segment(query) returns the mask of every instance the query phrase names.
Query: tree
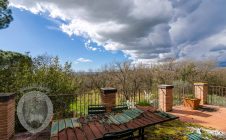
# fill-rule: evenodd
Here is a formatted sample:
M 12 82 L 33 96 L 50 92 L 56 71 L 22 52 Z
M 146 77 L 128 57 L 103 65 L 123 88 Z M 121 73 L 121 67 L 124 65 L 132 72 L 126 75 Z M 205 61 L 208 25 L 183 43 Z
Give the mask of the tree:
M 18 53 L 8 51 L 4 51 L 0 50 L 0 92 L 15 92 L 19 90 L 21 88 L 27 85 L 31 82 L 32 68 L 32 61 L 30 57 L 29 56 Z
M 9 4 L 8 0 L 0 0 L 0 29 L 3 29 L 8 27 L 10 23 L 13 19 L 12 15 L 12 11 L 9 9 L 8 8 L 8 4 Z

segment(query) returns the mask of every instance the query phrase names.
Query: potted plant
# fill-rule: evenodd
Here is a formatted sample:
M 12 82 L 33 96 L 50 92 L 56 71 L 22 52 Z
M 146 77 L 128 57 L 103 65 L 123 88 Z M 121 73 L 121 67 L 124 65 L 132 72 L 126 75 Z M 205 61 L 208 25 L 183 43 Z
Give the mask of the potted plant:
M 196 98 L 186 97 L 183 99 L 183 103 L 184 107 L 187 107 L 194 110 L 198 109 L 200 103 L 200 99 Z

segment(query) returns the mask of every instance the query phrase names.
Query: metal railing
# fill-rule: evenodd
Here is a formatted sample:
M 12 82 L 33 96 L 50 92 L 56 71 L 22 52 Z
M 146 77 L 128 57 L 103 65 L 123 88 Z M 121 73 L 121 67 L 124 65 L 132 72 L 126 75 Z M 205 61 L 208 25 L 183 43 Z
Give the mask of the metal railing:
M 101 101 L 100 92 L 94 91 L 96 92 L 92 92 L 80 94 L 64 94 L 48 95 L 51 100 L 53 105 L 54 119 L 58 119 L 65 118 L 73 117 L 84 116 L 88 114 L 88 106 L 91 105 L 101 105 Z M 157 92 L 158 92 L 157 88 L 154 90 L 152 90 L 148 92 L 140 91 L 136 93 L 131 94 L 129 101 L 134 102 L 137 104 L 141 102 L 143 102 L 150 103 L 152 106 L 157 107 L 158 105 L 158 96 Z M 116 105 L 120 105 L 125 104 L 127 100 L 126 99 L 122 92 L 118 91 L 116 94 Z
M 194 98 L 195 94 L 194 96 L 194 87 L 191 83 L 190 85 L 182 86 L 180 86 L 174 85 L 173 94 L 173 104 L 174 106 L 179 105 L 181 105 L 183 102 L 183 98 Z
M 91 105 L 101 105 L 101 94 L 98 90 L 90 92 L 81 94 L 65 94 L 49 95 L 50 98 L 53 104 L 54 112 L 54 117 L 58 119 L 61 118 L 80 116 L 84 116 L 88 114 L 88 106 Z M 137 104 L 142 103 L 150 103 L 153 107 L 158 107 L 158 91 L 157 87 L 149 90 L 150 91 L 141 90 L 135 93 L 131 93 L 129 98 L 128 100 Z M 209 86 L 208 95 L 207 100 L 208 104 L 220 106 L 225 106 L 226 108 L 226 87 L 220 86 Z M 194 87 L 191 83 L 191 85 L 181 86 L 175 86 L 174 84 L 173 95 L 173 105 L 181 105 L 183 101 L 183 98 L 186 97 L 194 98 Z M 125 104 L 127 100 L 124 95 L 122 91 L 118 91 L 116 94 L 116 105 L 118 105 Z
M 222 86 L 213 86 L 211 84 L 208 88 L 208 93 L 207 100 L 208 104 L 220 106 L 222 106 L 226 107 L 226 87 Z

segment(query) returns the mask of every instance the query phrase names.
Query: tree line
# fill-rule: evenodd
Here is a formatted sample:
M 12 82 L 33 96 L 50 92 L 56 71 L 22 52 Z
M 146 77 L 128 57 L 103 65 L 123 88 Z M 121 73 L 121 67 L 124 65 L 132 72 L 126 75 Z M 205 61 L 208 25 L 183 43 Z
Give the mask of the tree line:
M 218 68 L 215 61 L 201 61 L 203 62 L 188 61 L 178 62 L 172 59 L 164 63 L 156 65 L 149 66 L 141 64 L 134 64 L 129 61 L 119 62 L 108 64 L 96 71 L 82 72 L 74 72 L 72 69 L 72 65 L 69 61 L 61 65 L 58 57 L 52 57 L 46 54 L 38 56 L 33 58 L 28 55 L 30 54 L 22 54 L 13 52 L 1 51 L 0 52 L 0 92 L 16 92 L 25 87 L 35 85 L 43 86 L 49 88 L 52 94 L 80 94 L 94 90 L 98 90 L 102 87 L 116 87 L 127 98 L 132 94 L 145 90 L 148 91 L 160 84 L 190 83 L 191 84 L 195 82 L 207 82 L 212 85 L 226 85 L 226 68 Z

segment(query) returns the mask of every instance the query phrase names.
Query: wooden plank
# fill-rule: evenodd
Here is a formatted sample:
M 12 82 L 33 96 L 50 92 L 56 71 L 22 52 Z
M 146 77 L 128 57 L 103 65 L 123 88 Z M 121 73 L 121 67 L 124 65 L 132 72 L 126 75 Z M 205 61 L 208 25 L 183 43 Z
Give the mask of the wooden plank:
M 130 112 L 134 117 L 135 118 L 141 115 L 139 114 L 141 113 L 137 113 L 137 112 L 133 110 L 129 110 L 129 114 Z
M 123 122 L 124 123 L 131 121 L 128 119 L 126 118 L 128 117 L 124 117 L 121 113 L 119 117 Z
M 65 119 L 65 122 L 66 128 L 73 128 L 72 120 L 70 119 Z
M 92 140 L 95 139 L 95 136 L 92 131 L 87 124 L 83 124 L 85 125 L 82 125 L 82 129 L 86 136 L 88 140 Z
M 129 116 L 133 119 L 137 117 L 138 116 L 134 115 L 134 113 L 129 110 L 126 110 L 124 113 Z
M 118 121 L 115 117 L 116 116 L 110 115 L 109 118 L 114 124 L 119 124 L 122 123 Z
M 138 112 L 134 109 L 130 110 L 130 111 L 133 115 L 137 117 L 140 116 L 141 113 Z
M 124 111 L 124 115 L 125 114 L 131 118 L 134 119 L 136 117 L 132 114 L 130 114 L 132 113 L 128 111 Z
M 109 125 L 107 123 L 101 123 L 101 121 L 94 122 L 96 123 L 97 128 L 100 128 L 100 131 L 103 132 L 103 134 L 108 133 L 109 131 L 113 131 L 111 130 L 111 127 L 109 127 Z M 101 117 L 101 115 L 97 115 L 97 120 L 102 120 L 103 118 Z M 103 131 L 104 131 L 104 132 Z
M 122 116 L 128 119 L 129 121 L 133 119 L 133 118 L 130 117 L 124 113 L 122 113 Z
M 110 126 L 112 125 L 106 124 L 104 125 L 103 125 L 106 131 L 109 132 L 115 132 L 116 130 L 112 127 Z
M 140 126 L 139 124 L 139 127 L 143 127 L 147 125 L 147 122 L 139 118 L 140 119 L 136 119 L 135 121 L 139 122 L 143 125 Z
M 78 123 L 78 118 L 71 118 L 72 124 L 74 128 L 79 127 L 81 127 L 81 123 L 79 121 Z
M 139 116 L 141 113 L 134 109 L 132 109 L 131 112 L 133 114 L 136 116 Z
M 103 134 L 99 131 L 101 130 L 98 130 L 94 123 L 89 123 L 89 126 L 96 138 L 98 139 L 103 137 Z
M 119 122 L 119 124 L 123 124 L 123 122 L 119 117 L 119 115 L 115 115 L 113 116 L 115 120 Z
M 58 136 L 59 140 L 67 140 L 67 134 L 66 129 L 61 130 L 63 131 L 59 131 Z
M 175 116 L 165 112 L 159 111 L 158 112 L 154 112 L 154 114 L 158 115 L 164 118 L 169 118 L 172 119 L 177 117 Z
M 58 137 L 58 121 L 54 121 L 52 122 L 51 131 L 51 137 Z
M 133 109 L 137 112 L 141 113 L 145 112 L 144 111 L 137 108 Z
M 109 125 L 114 129 L 114 132 L 118 132 L 123 130 L 118 126 L 114 124 L 111 124 L 113 125 Z
M 74 128 L 70 128 L 70 127 L 66 129 L 67 133 L 67 136 L 68 140 L 77 140 L 76 134 L 75 133 L 73 129 Z
M 124 118 L 119 114 L 117 115 L 115 115 L 114 118 L 121 124 L 122 124 L 124 123 L 129 121 L 126 121 L 126 118 Z
M 54 137 L 49 138 L 52 140 L 58 140 L 58 136 L 54 136 Z
M 109 119 L 105 121 L 107 122 L 105 123 L 109 124 L 113 124 L 114 122 L 110 119 Z
M 157 119 L 155 120 L 161 121 L 168 120 L 165 118 L 163 118 L 157 115 L 152 112 L 146 111 L 148 112 L 145 112 L 147 115 L 151 117 Z
M 163 120 L 158 118 L 157 118 L 153 115 L 145 113 L 143 113 L 144 117 L 150 120 L 154 123 L 161 122 Z
M 144 121 L 142 122 L 146 125 L 148 125 L 152 122 L 150 120 L 144 117 L 139 118 L 140 121 Z
M 129 129 L 128 126 L 127 128 L 125 124 L 122 124 L 117 126 L 119 127 L 123 130 L 125 130 Z
M 145 117 L 146 116 L 142 114 L 142 116 L 138 118 L 145 120 L 144 121 L 149 123 L 150 121 L 150 119 Z
M 136 129 L 137 128 L 142 127 L 145 125 L 136 119 L 135 120 L 134 118 L 133 123 L 137 125 Z
M 148 117 L 158 121 L 162 121 L 164 118 L 159 117 L 161 116 L 156 116 L 155 114 L 148 112 L 143 113 L 144 116 L 148 116 Z
M 138 125 L 132 121 L 129 122 L 125 124 L 128 128 L 134 129 L 139 127 L 139 125 Z
M 96 127 L 101 133 L 103 135 L 108 132 L 104 127 L 103 125 L 98 122 L 95 122 L 95 125 Z
M 86 140 L 86 138 L 84 132 L 80 129 L 82 128 L 77 127 L 73 129 L 75 130 L 74 131 L 78 140 Z
M 63 130 L 65 127 L 65 123 L 64 119 L 63 119 L 59 121 L 59 131 L 58 129 L 59 132 Z

